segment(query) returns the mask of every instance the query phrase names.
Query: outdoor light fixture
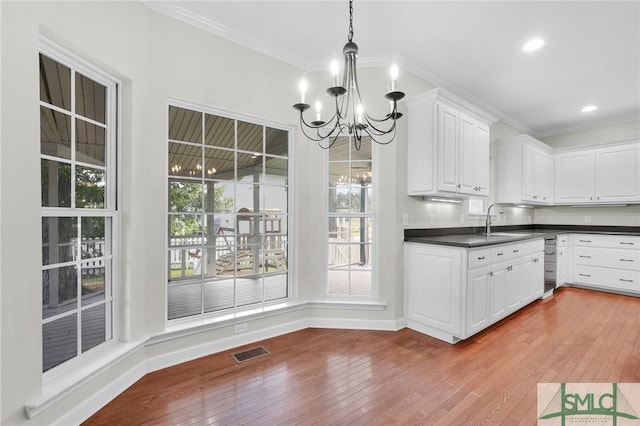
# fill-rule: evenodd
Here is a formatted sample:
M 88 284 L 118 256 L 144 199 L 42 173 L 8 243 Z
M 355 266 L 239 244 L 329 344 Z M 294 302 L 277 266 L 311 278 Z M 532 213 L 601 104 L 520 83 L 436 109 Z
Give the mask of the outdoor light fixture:
M 343 48 L 344 60 L 344 66 L 342 84 L 338 83 L 339 64 L 335 59 L 331 64 L 332 86 L 327 89 L 326 93 L 331 99 L 331 103 L 335 103 L 335 110 L 327 121 L 322 120 L 322 105 L 319 100 L 315 102 L 315 120 L 309 123 L 304 119 L 303 112 L 312 107 L 305 100 L 306 93 L 308 86 L 304 76 L 299 86 L 301 99 L 292 107 L 300 112 L 300 118 L 301 128 L 306 137 L 317 142 L 321 148 L 328 149 L 333 145 L 339 136 L 347 134 L 354 136 L 355 149 L 360 150 L 362 136 L 370 137 L 372 141 L 381 144 L 388 144 L 394 140 L 396 131 L 396 122 L 402 115 L 397 109 L 397 102 L 406 96 L 403 92 L 397 90 L 398 68 L 395 63 L 391 68 L 391 89 L 383 96 L 389 101 L 390 111 L 384 118 L 378 119 L 371 116 L 367 113 L 361 96 L 357 78 L 356 63 L 358 47 L 353 41 L 353 0 L 349 0 L 349 18 L 348 41 Z M 324 146 L 321 142 L 329 138 L 329 143 Z M 380 138 L 386 135 L 391 135 L 386 138 Z

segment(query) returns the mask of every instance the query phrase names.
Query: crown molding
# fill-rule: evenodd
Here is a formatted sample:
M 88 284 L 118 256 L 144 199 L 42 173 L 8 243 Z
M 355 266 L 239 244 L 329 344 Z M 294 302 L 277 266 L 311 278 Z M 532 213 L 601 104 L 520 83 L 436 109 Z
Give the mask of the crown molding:
M 260 38 L 248 36 L 231 28 L 183 8 L 173 1 L 141 0 L 145 6 L 154 11 L 196 27 L 205 31 L 262 54 L 276 59 L 301 69 L 306 69 L 304 61 L 286 50 L 265 42 Z

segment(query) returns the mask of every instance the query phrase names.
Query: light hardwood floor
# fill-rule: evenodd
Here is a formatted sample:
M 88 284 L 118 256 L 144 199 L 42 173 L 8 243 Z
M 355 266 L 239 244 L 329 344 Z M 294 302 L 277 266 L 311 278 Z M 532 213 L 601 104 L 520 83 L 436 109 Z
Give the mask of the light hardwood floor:
M 231 351 L 210 356 L 148 374 L 88 420 L 85 425 L 162 425 L 261 424 L 268 425 L 390 424 L 460 425 L 475 424 L 536 425 L 536 388 L 538 382 L 640 382 L 640 298 L 569 288 L 558 290 L 550 299 L 536 302 L 466 341 L 450 345 L 405 328 L 397 332 L 309 329 L 266 340 L 245 348 L 261 344 L 270 351 L 269 355 L 238 365 L 231 357 Z

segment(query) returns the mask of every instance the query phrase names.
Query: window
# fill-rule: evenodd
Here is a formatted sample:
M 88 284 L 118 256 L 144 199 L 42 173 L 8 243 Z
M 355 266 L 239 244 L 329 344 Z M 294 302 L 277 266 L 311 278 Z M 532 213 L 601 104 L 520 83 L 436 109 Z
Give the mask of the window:
M 113 241 L 117 231 L 115 150 L 116 146 L 116 82 L 44 45 L 39 59 L 40 73 L 41 189 L 42 221 L 42 309 L 43 371 L 47 371 L 113 339 L 114 335 L 113 313 L 115 280 L 117 267 Z
M 288 298 L 288 165 L 289 131 L 274 127 L 210 113 L 188 106 L 183 107 L 170 105 L 168 112 L 169 125 L 168 132 L 168 320 L 253 305 Z
M 371 138 L 362 138 L 361 149 L 357 150 L 349 137 L 339 137 L 335 144 L 328 150 L 327 161 L 328 191 L 327 232 L 327 294 L 331 296 L 372 296 L 372 265 L 371 261 L 373 234 L 372 191 L 373 193 Z

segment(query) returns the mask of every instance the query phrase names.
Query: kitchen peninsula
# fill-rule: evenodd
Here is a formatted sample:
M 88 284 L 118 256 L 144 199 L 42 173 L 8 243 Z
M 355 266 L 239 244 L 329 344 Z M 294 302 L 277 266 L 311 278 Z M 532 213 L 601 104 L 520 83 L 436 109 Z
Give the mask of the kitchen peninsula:
M 491 235 L 483 234 L 484 228 L 406 229 L 405 234 L 405 278 L 407 323 L 408 327 L 452 344 L 472 336 L 543 296 L 550 296 L 553 290 L 545 292 L 545 240 L 562 234 L 568 247 L 557 267 L 566 271 L 556 285 L 572 285 L 640 297 L 640 227 L 549 226 L 544 227 L 528 226 L 508 226 L 496 228 Z

